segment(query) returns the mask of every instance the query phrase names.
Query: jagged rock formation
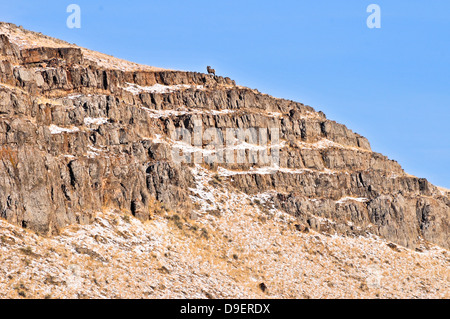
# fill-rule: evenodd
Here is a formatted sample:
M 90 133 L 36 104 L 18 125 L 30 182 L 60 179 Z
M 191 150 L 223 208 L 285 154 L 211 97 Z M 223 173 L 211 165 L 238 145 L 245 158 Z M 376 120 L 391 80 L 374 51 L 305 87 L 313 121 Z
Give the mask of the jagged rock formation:
M 0 216 L 10 222 L 41 233 L 57 233 L 63 226 L 91 223 L 95 212 L 112 209 L 128 212 L 142 220 L 151 219 L 153 203 L 162 202 L 168 209 L 182 213 L 207 214 L 212 211 L 205 206 L 220 207 L 219 203 L 203 205 L 201 194 L 195 192 L 195 165 L 179 164 L 172 160 L 173 133 L 176 128 L 192 129 L 199 120 L 204 128 L 279 128 L 281 143 L 279 167 L 267 167 L 263 165 L 235 164 L 208 165 L 228 188 L 251 195 L 266 194 L 275 207 L 296 217 L 299 223 L 321 232 L 347 234 L 374 234 L 409 248 L 417 247 L 422 239 L 449 249 L 450 194 L 430 184 L 427 180 L 406 174 L 398 163 L 372 151 L 368 140 L 310 107 L 296 102 L 275 98 L 237 85 L 232 79 L 200 73 L 168 70 L 139 66 L 2 23 L 0 31 Z

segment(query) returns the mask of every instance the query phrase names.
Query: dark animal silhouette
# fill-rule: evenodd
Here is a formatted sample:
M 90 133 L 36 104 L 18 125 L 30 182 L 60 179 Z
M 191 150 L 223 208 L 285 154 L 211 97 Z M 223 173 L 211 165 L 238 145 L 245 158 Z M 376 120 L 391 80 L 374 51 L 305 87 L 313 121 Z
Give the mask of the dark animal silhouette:
M 262 292 L 266 292 L 267 290 L 267 285 L 266 287 L 265 283 L 260 283 L 259 285 L 259 289 L 260 288 Z
M 215 77 L 216 73 L 215 75 L 215 70 L 213 69 L 209 66 L 207 66 L 207 70 L 208 74 L 213 74 Z

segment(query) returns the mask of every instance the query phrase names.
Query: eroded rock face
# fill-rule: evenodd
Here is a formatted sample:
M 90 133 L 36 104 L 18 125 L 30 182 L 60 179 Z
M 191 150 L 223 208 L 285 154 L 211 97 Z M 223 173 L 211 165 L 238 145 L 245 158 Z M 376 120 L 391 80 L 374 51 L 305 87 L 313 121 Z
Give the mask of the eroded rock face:
M 449 249 L 450 196 L 423 179 L 406 175 L 398 163 L 372 151 L 368 140 L 343 125 L 327 119 L 324 114 L 300 103 L 274 98 L 237 85 L 231 79 L 199 73 L 164 70 L 149 71 L 105 67 L 76 47 L 54 42 L 55 46 L 21 47 L 5 34 L 0 35 L 0 217 L 42 233 L 51 233 L 71 223 L 90 223 L 94 212 L 113 208 L 128 212 L 144 220 L 151 217 L 150 207 L 153 201 L 162 202 L 168 208 L 185 214 L 198 208 L 192 202 L 195 183 L 191 165 L 173 161 L 173 132 L 181 127 L 191 131 L 200 122 L 203 128 L 238 129 L 263 128 L 278 128 L 281 142 L 279 167 L 267 173 L 260 163 L 215 164 L 207 166 L 217 171 L 226 187 L 250 194 L 268 193 L 274 206 L 296 216 L 309 227 L 331 233 L 376 234 L 407 247 L 415 247 L 421 238 Z

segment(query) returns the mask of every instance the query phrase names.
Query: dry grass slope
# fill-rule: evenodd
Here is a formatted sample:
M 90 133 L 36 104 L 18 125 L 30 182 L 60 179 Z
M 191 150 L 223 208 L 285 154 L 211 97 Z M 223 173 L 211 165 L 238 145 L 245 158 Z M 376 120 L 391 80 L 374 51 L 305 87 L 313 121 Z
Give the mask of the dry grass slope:
M 124 71 L 161 71 L 165 69 L 144 65 L 142 65 L 124 60 L 105 54 L 84 48 L 80 48 L 79 46 L 54 38 L 46 36 L 41 33 L 26 30 L 22 28 L 18 28 L 12 24 L 0 22 L 0 33 L 7 35 L 12 43 L 18 45 L 20 49 L 27 49 L 39 47 L 62 48 L 69 47 L 82 49 L 83 57 L 96 63 L 101 67 L 109 69 L 118 69 Z
M 422 252 L 408 250 L 391 244 L 379 238 L 330 236 L 302 229 L 291 216 L 278 211 L 272 207 L 265 194 L 251 197 L 242 193 L 230 191 L 213 181 L 220 177 L 196 166 L 197 188 L 193 190 L 199 210 L 195 216 L 180 216 L 162 207 L 154 207 L 153 220 L 143 223 L 133 217 L 117 212 L 106 211 L 98 214 L 93 225 L 72 226 L 63 230 L 59 236 L 44 238 L 0 220 L 0 298 L 7 298 L 397 298 L 450 298 L 450 254 L 445 250 L 435 247 L 424 247 Z M 268 288 L 264 293 L 260 288 L 262 282 Z

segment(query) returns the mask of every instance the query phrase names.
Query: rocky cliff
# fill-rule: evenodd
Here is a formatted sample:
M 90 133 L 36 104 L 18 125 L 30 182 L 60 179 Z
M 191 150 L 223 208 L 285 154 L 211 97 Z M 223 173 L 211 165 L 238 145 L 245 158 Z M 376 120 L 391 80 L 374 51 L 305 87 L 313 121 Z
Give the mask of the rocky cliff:
M 376 235 L 409 248 L 416 248 L 424 241 L 450 249 L 450 193 L 434 186 L 425 179 L 406 174 L 398 163 L 372 150 L 366 138 L 327 118 L 323 113 L 301 103 L 275 98 L 238 85 L 229 78 L 194 72 L 174 71 L 136 65 L 19 28 L 2 22 L 0 32 L 0 218 L 42 234 L 56 234 L 67 225 L 92 223 L 96 212 L 115 210 L 131 214 L 144 221 L 152 218 L 154 207 L 162 204 L 166 209 L 196 219 L 212 214 L 220 215 L 223 205 L 207 198 L 197 180 L 202 169 L 212 174 L 217 187 L 265 199 L 265 207 L 285 212 L 296 218 L 298 229 L 310 229 L 327 234 L 362 235 Z M 273 127 L 279 131 L 279 162 L 275 166 L 257 162 L 247 163 L 179 163 L 173 159 L 174 146 L 192 155 L 199 154 L 204 157 L 211 152 L 204 148 L 189 150 L 189 145 L 181 145 L 173 134 L 178 129 L 192 130 L 200 124 L 203 129 L 264 129 L 270 137 Z M 246 156 L 256 146 L 247 141 Z

